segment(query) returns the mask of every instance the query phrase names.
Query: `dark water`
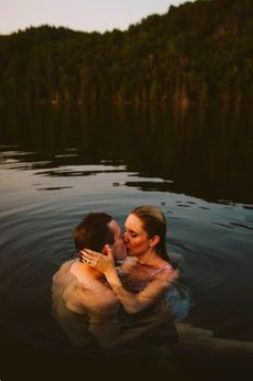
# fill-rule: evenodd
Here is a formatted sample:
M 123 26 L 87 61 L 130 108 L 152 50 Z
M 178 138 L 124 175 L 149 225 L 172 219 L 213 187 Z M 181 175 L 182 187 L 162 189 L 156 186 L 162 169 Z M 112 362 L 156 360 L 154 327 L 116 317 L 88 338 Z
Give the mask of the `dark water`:
M 160 207 L 166 216 L 169 228 L 167 241 L 169 249 L 184 256 L 184 283 L 190 287 L 193 297 L 194 305 L 186 321 L 195 326 L 211 329 L 217 337 L 249 341 L 253 341 L 253 199 L 252 165 L 253 161 L 253 111 L 247 108 L 236 110 L 209 108 L 205 109 L 193 108 L 186 110 L 154 108 L 137 109 L 131 106 L 116 108 L 95 106 L 88 109 L 77 108 L 57 108 L 45 106 L 17 107 L 0 106 L 0 211 L 0 275 L 2 351 L 6 354 L 5 368 L 10 368 L 22 351 L 28 360 L 31 351 L 51 350 L 56 352 L 63 339 L 50 314 L 50 295 L 51 277 L 59 265 L 73 254 L 72 231 L 83 215 L 91 211 L 105 211 L 113 215 L 122 223 L 131 209 L 139 204 L 152 204 Z M 206 369 L 217 364 L 218 368 L 231 359 L 221 357 L 206 365 Z M 195 354 L 195 365 L 199 366 L 199 354 Z M 239 358 L 244 369 L 244 355 Z M 187 362 L 187 356 L 182 356 L 182 361 Z

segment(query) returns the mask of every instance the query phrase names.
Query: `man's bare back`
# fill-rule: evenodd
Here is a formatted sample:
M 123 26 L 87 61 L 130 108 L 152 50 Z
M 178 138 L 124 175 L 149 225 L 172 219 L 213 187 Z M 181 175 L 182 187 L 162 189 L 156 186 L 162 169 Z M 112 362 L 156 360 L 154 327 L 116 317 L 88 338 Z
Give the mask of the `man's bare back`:
M 76 260 L 72 260 L 63 264 L 54 276 L 52 287 L 53 311 L 54 316 L 58 321 L 71 341 L 73 345 L 82 346 L 89 345 L 92 339 L 91 333 L 95 337 L 101 346 L 106 346 L 107 340 L 118 333 L 119 327 L 117 323 L 117 316 L 119 303 L 116 297 L 105 281 L 103 275 L 97 274 L 86 265 Z

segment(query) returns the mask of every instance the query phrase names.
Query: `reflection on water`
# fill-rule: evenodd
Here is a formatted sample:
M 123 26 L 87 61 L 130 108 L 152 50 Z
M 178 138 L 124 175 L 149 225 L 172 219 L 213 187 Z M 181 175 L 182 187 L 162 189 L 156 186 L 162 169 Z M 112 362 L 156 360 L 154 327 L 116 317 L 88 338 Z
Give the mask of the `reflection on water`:
M 6 153 L 4 159 L 31 163 L 30 169 L 40 165 L 45 168 L 73 165 L 102 163 L 117 165 L 124 162 L 128 171 L 137 173 L 142 177 L 159 177 L 165 180 L 164 185 L 147 183 L 135 184 L 145 190 L 155 189 L 162 191 L 182 192 L 210 200 L 224 200 L 251 203 L 253 194 L 250 179 L 253 153 L 253 133 L 252 129 L 253 113 L 249 110 L 222 110 L 211 107 L 206 109 L 192 108 L 184 110 L 156 108 L 139 110 L 132 107 L 104 109 L 96 106 L 87 109 L 77 108 L 73 109 L 67 108 L 63 109 L 44 106 L 23 110 L 5 107 L 1 112 L 1 138 L 2 150 L 9 146 L 17 146 L 19 151 Z M 69 171 L 61 175 L 75 175 Z M 48 159 L 48 165 L 40 163 Z M 135 186 L 130 181 L 128 186 Z
M 60 264 L 71 258 L 73 251 L 72 234 L 73 228 L 83 215 L 91 211 L 105 211 L 113 215 L 123 224 L 125 217 L 132 208 L 140 204 L 153 204 L 161 207 L 167 219 L 169 228 L 167 242 L 169 249 L 184 256 L 182 282 L 190 287 L 195 303 L 185 323 L 205 331 L 190 331 L 194 334 L 212 331 L 212 346 L 219 339 L 243 342 L 253 341 L 252 321 L 253 317 L 252 301 L 252 243 L 253 215 L 251 178 L 253 151 L 253 113 L 248 110 L 189 109 L 182 112 L 160 108 L 137 110 L 133 107 L 117 108 L 63 109 L 40 106 L 33 109 L 0 108 L 1 123 L 0 128 L 0 239 L 1 313 L 0 322 L 3 341 L 10 358 L 14 348 L 19 348 L 19 343 L 25 343 L 30 348 L 50 348 L 55 351 L 68 345 L 50 314 L 50 288 L 52 276 Z M 180 360 L 189 365 L 191 356 L 180 354 Z M 194 364 L 203 352 L 196 347 L 196 356 L 192 353 Z M 225 357 L 210 362 L 220 367 Z M 237 352 L 245 353 L 243 345 Z M 206 357 L 200 359 L 206 364 Z

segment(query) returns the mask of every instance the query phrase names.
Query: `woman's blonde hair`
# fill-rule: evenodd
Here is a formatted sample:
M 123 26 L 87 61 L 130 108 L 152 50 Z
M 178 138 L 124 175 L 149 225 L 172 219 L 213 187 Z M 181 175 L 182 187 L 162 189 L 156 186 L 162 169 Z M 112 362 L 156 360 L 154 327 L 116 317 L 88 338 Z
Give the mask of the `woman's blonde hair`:
M 148 205 L 144 205 L 135 208 L 131 213 L 138 217 L 143 223 L 143 228 L 146 232 L 149 238 L 150 238 L 156 235 L 160 236 L 160 240 L 156 247 L 158 254 L 166 261 L 170 262 L 166 247 L 166 237 L 167 225 L 165 217 L 163 213 L 160 209 L 153 206 Z

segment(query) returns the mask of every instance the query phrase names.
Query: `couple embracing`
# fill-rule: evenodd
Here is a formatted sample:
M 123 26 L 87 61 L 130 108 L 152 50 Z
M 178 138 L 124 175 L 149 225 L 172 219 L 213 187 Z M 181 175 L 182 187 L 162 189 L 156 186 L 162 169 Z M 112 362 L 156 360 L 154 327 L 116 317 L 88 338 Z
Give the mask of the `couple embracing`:
M 130 356 L 151 357 L 157 356 L 161 359 L 170 356 L 171 350 L 176 346 L 177 338 L 172 310 L 166 298 L 166 293 L 179 276 L 179 272 L 171 262 L 166 250 L 166 219 L 160 210 L 151 206 L 139 206 L 130 213 L 125 222 L 124 233 L 122 233 L 119 224 L 112 217 L 105 213 L 90 213 L 78 224 L 74 231 L 74 239 L 77 255 L 75 259 L 65 262 L 53 277 L 52 295 L 53 299 L 53 313 L 65 332 L 72 344 L 84 352 L 100 356 L 112 356 L 121 354 Z

